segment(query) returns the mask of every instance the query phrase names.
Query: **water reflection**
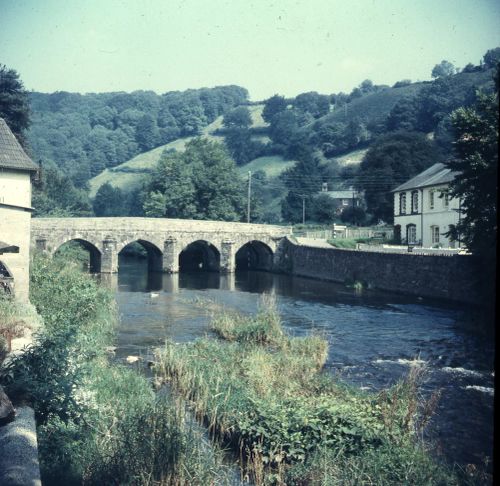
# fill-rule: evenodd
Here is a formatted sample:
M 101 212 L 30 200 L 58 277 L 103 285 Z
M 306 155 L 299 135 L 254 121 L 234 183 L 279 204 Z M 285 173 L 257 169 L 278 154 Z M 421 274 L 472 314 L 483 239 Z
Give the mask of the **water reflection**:
M 166 337 L 179 342 L 191 341 L 210 332 L 208 326 L 211 312 L 219 305 L 245 312 L 256 312 L 261 293 L 275 293 L 284 325 L 294 335 L 304 335 L 314 330 L 322 332 L 331 345 L 326 369 L 359 386 L 375 391 L 394 383 L 408 372 L 410 361 L 417 357 L 428 366 L 427 378 L 422 389 L 426 397 L 439 388 L 443 391 L 436 415 L 431 423 L 430 434 L 440 445 L 448 457 L 461 463 L 480 462 L 482 455 L 492 455 L 493 373 L 494 342 L 476 331 L 465 308 L 401 295 L 372 291 L 357 292 L 340 284 L 261 272 L 243 271 L 231 276 L 208 272 L 169 274 L 147 273 L 147 262 L 130 259 L 121 259 L 119 274 L 102 278 L 111 288 L 115 288 L 121 319 L 118 337 L 118 357 L 134 354 L 151 355 L 151 348 L 161 345 Z M 151 292 L 159 293 L 157 297 L 151 298 Z

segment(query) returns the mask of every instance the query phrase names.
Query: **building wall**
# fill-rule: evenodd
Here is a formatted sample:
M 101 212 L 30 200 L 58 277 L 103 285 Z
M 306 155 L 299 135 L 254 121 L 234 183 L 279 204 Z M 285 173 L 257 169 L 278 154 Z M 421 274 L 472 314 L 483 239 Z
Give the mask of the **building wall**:
M 394 193 L 394 225 L 401 225 L 401 235 L 405 244 L 406 242 L 406 228 L 408 224 L 415 224 L 416 228 L 417 242 L 425 247 L 432 247 L 438 245 L 445 247 L 457 247 L 458 243 L 452 241 L 443 234 L 449 230 L 450 226 L 458 224 L 460 216 L 459 211 L 459 200 L 456 198 L 450 198 L 447 205 L 445 197 L 440 197 L 441 194 L 448 189 L 448 185 L 441 185 L 418 189 L 418 211 L 415 215 L 411 213 L 411 203 L 412 191 L 402 191 Z M 400 214 L 400 194 L 406 193 L 406 214 Z M 433 226 L 438 228 L 433 239 Z M 431 198 L 431 193 L 433 193 L 433 205 Z
M 4 169 L 0 169 L 0 203 L 20 206 L 25 207 L 31 207 L 31 181 L 29 172 L 23 171 L 16 171 Z
M 22 301 L 27 301 L 29 296 L 29 272 L 30 250 L 30 229 L 31 213 L 18 209 L 9 209 L 0 207 L 0 240 L 19 247 L 19 253 L 8 253 L 0 255 L 0 259 L 7 265 L 14 278 L 14 289 L 16 297 Z
M 476 289 L 478 281 L 474 257 L 467 255 L 435 256 L 408 254 L 381 253 L 366 251 L 311 247 L 296 244 L 285 238 L 280 246 L 279 261 L 274 262 L 277 269 L 289 274 L 339 282 L 360 281 L 372 288 L 428 298 L 435 298 L 473 304 L 479 301 Z
M 19 254 L 8 253 L 0 255 L 0 259 L 7 265 L 14 278 L 14 289 L 16 297 L 22 301 L 27 301 L 29 297 L 29 273 L 30 251 L 30 232 L 31 212 L 22 209 L 31 207 L 31 180 L 29 172 L 14 171 L 4 169 L 0 171 L 0 204 L 7 204 L 22 207 L 16 208 L 0 207 L 0 240 L 19 247 Z

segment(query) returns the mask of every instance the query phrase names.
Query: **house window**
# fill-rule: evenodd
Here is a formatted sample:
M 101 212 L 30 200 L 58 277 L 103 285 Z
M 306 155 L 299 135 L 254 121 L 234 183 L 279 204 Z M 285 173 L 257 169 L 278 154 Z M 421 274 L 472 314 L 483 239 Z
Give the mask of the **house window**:
M 413 213 L 417 213 L 418 211 L 418 191 L 413 191 L 411 194 L 411 212 Z
M 449 196 L 447 191 L 446 190 L 443 194 L 443 207 L 447 209 L 449 206 Z
M 434 209 L 434 203 L 435 195 L 435 191 L 431 190 L 429 192 L 429 207 L 431 210 Z
M 407 243 L 410 244 L 416 244 L 416 225 L 414 224 L 410 224 L 406 226 L 407 238 Z
M 439 243 L 440 238 L 439 227 L 434 225 L 432 226 L 431 227 L 431 240 L 432 244 L 436 244 Z
M 401 193 L 400 196 L 399 204 L 400 206 L 399 210 L 399 214 L 402 215 L 406 214 L 406 193 Z

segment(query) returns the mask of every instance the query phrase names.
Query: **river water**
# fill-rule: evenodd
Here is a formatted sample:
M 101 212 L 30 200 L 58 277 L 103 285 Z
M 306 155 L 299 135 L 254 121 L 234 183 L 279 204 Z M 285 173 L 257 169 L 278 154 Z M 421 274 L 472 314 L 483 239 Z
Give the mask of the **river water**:
M 114 288 L 121 318 L 117 339 L 117 359 L 131 355 L 150 360 L 152 348 L 161 345 L 167 336 L 177 342 L 190 341 L 207 334 L 210 311 L 220 305 L 246 313 L 257 311 L 261 293 L 274 293 L 284 325 L 292 335 L 304 335 L 314 330 L 321 331 L 331 344 L 326 369 L 346 382 L 374 391 L 391 385 L 407 373 L 413 359 L 425 364 L 427 371 L 421 390 L 424 398 L 439 389 L 441 397 L 426 434 L 435 445 L 436 450 L 451 462 L 480 464 L 486 456 L 492 459 L 493 428 L 494 342 L 489 336 L 477 331 L 478 326 L 467 309 L 442 303 L 384 292 L 368 291 L 358 292 L 343 285 L 290 276 L 248 271 L 225 276 L 214 273 L 183 273 L 176 275 L 149 273 L 145 261 L 123 257 L 120 261 L 120 274 L 109 277 L 108 284 Z

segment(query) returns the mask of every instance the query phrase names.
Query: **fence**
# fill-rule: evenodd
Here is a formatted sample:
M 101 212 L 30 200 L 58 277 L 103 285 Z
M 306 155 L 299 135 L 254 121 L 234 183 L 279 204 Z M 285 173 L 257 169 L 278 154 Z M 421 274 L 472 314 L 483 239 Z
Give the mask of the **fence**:
M 328 240 L 334 238 L 365 239 L 373 238 L 383 240 L 391 240 L 394 235 L 394 231 L 392 227 L 382 227 L 384 228 L 376 227 L 350 227 L 338 225 L 333 225 L 333 229 L 329 230 L 299 231 L 294 231 L 294 236 L 301 236 L 309 238 Z

